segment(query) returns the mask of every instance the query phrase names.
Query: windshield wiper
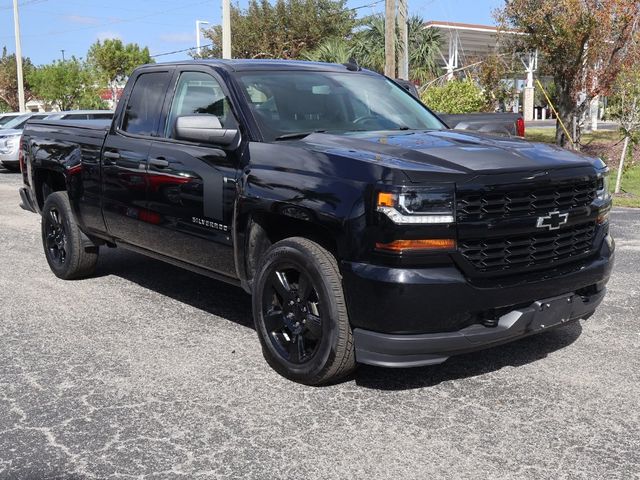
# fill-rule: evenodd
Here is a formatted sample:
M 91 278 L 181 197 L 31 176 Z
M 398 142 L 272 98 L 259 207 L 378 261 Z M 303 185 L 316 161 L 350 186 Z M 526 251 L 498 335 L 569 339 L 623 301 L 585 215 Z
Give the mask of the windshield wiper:
M 310 135 L 314 133 L 323 133 L 327 131 L 325 130 L 313 130 L 315 131 L 302 132 L 298 132 L 286 134 L 281 135 L 275 138 L 276 141 L 294 139 L 300 139 Z

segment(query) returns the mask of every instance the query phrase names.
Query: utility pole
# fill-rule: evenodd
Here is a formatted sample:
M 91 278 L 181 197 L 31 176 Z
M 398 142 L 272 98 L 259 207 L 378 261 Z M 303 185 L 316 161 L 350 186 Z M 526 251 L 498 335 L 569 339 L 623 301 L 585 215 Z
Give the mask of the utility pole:
M 18 10 L 18 0 L 13 0 L 14 20 L 14 25 L 16 49 L 17 80 L 18 86 L 19 110 L 21 112 L 26 112 L 23 75 L 21 46 L 20 33 Z
M 65 59 L 65 50 L 63 49 L 61 49 L 62 56 L 62 60 L 64 63 Z
M 208 25 L 209 23 L 208 21 L 196 20 L 196 49 L 198 57 L 201 53 L 201 25 Z
M 385 0 L 385 66 L 384 73 L 387 77 L 396 78 L 395 37 L 396 15 L 396 0 Z
M 398 71 L 398 76 L 400 79 L 409 80 L 409 56 L 408 33 L 408 9 L 407 0 L 399 0 L 398 7 L 398 13 L 399 35 L 401 43 L 400 48 Z
M 231 37 L 230 0 L 222 0 L 222 59 L 232 59 L 231 48 Z

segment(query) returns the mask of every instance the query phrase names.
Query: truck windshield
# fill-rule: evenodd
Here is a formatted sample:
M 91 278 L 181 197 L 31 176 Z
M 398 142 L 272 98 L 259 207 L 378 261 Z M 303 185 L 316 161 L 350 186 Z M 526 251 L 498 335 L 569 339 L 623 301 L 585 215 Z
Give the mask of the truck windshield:
M 363 73 L 344 72 L 284 71 L 262 71 L 238 74 L 240 81 L 263 135 L 268 142 L 278 139 L 298 138 L 312 132 L 346 133 L 356 131 L 425 130 L 445 128 L 443 124 L 421 104 L 403 89 L 382 76 Z
M 7 129 L 20 129 L 24 127 L 24 126 L 31 116 L 32 115 L 26 114 L 28 115 L 22 115 L 15 117 L 4 125 L 3 127 Z

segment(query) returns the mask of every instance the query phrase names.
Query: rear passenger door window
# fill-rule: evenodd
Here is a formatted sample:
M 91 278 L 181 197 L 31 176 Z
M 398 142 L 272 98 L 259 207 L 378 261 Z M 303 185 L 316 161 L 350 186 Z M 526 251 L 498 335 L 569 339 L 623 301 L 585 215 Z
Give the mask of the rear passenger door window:
M 121 126 L 121 130 L 130 134 L 149 136 L 157 136 L 158 124 L 171 74 L 170 72 L 151 72 L 140 75 L 137 79 L 135 83 L 124 112 Z

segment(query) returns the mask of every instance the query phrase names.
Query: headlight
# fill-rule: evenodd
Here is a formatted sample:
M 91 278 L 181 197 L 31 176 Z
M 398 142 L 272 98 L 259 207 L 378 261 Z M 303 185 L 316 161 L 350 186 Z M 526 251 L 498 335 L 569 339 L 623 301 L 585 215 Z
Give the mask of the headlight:
M 405 187 L 395 192 L 378 192 L 376 210 L 384 214 L 395 223 L 400 225 L 413 224 L 449 224 L 454 222 L 454 190 L 452 186 L 447 187 Z
M 607 170 L 598 175 L 597 199 L 604 200 L 608 199 L 610 195 L 609 192 L 609 186 L 610 180 L 609 171 Z
M 13 153 L 18 149 L 20 141 L 20 135 L 16 136 L 6 137 L 0 140 L 0 153 L 4 154 L 8 154 Z

